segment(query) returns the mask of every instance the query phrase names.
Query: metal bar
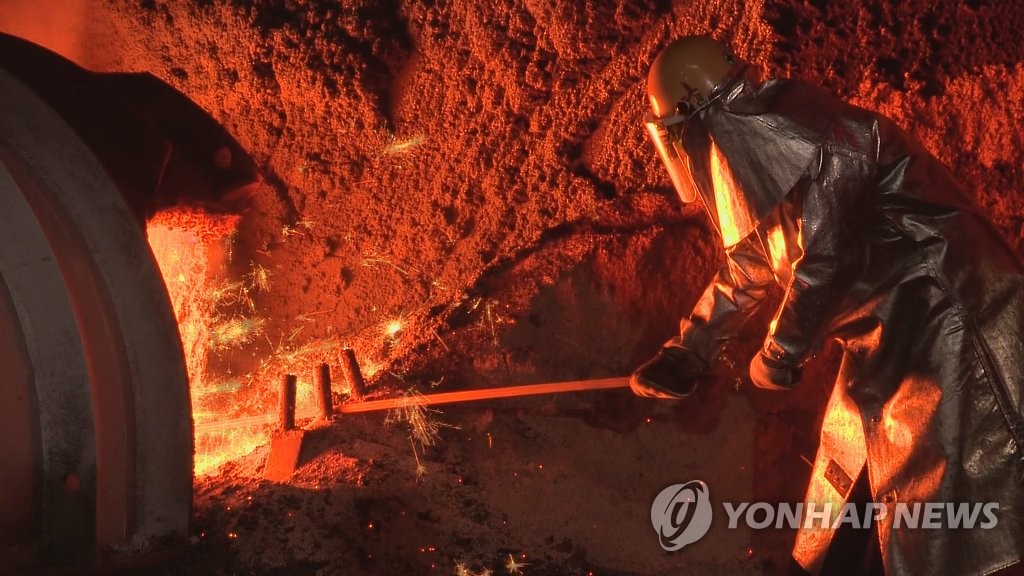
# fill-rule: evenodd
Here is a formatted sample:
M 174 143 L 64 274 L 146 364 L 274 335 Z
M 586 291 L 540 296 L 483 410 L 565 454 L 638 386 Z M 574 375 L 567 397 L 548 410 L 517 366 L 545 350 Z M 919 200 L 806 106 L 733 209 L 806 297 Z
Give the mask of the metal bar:
M 346 348 L 341 351 L 340 358 L 343 375 L 345 380 L 349 386 L 349 392 L 351 397 L 357 402 L 361 402 L 365 395 L 365 382 L 363 377 L 354 352 L 351 348 Z
M 436 405 L 546 394 L 624 388 L 629 386 L 627 377 L 569 381 L 543 384 L 525 385 L 441 393 L 343 404 L 335 408 L 335 412 L 346 414 L 361 413 L 393 409 L 415 405 Z M 274 416 L 256 415 L 234 419 L 201 423 L 197 423 L 194 428 L 196 434 L 215 432 L 219 430 L 268 424 L 274 421 Z M 307 419 L 317 417 L 316 407 L 296 411 L 295 418 L 300 419 Z
M 291 374 L 287 374 L 282 378 L 279 394 L 279 406 L 278 423 L 281 430 L 287 431 L 295 429 L 296 409 L 297 381 L 297 376 Z
M 316 375 L 316 389 L 315 389 L 320 418 L 327 421 L 333 417 L 333 405 L 331 387 L 331 374 L 329 364 L 323 363 L 318 368 Z
M 530 385 L 526 385 L 443 393 L 387 399 L 340 405 L 339 411 L 346 414 L 385 410 L 417 405 L 434 405 L 545 394 L 593 390 L 621 388 L 628 386 L 628 378 L 609 378 L 597 380 L 582 380 Z

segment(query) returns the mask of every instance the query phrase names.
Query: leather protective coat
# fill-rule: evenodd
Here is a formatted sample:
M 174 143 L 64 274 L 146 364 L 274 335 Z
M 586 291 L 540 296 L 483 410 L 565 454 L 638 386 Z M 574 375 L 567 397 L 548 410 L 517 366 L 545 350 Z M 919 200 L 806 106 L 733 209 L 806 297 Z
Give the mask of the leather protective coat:
M 686 138 L 706 138 L 716 149 L 687 146 L 695 165 L 712 153 L 725 157 L 739 200 L 730 205 L 744 207 L 748 214 L 725 217 L 754 224 L 746 230 L 725 231 L 727 260 L 681 327 L 680 336 L 665 344 L 695 350 L 710 364 L 722 346 L 764 302 L 773 282 L 785 292 L 760 353 L 773 366 L 797 370 L 827 338 L 837 339 L 843 350 L 842 364 L 826 412 L 807 500 L 818 507 L 831 502 L 835 519 L 865 464 L 874 501 L 886 504 L 888 515 L 878 526 L 887 575 L 985 575 L 1019 562 L 1024 550 L 1024 417 L 1021 400 L 1024 377 L 1024 272 L 1016 257 L 942 166 L 929 153 L 886 118 L 844 103 L 818 88 L 800 82 L 775 80 L 760 84 L 744 77 L 723 88 L 725 93 L 691 120 Z M 998 502 L 997 524 L 987 529 L 895 529 L 895 509 L 929 502 L 977 504 Z M 834 531 L 828 529 L 802 529 L 793 555 L 809 572 L 818 573 Z M 715 192 L 715 174 L 709 163 L 705 179 L 697 182 L 712 220 L 722 230 L 722 191 Z M 941 522 L 947 527 L 951 519 L 944 511 Z

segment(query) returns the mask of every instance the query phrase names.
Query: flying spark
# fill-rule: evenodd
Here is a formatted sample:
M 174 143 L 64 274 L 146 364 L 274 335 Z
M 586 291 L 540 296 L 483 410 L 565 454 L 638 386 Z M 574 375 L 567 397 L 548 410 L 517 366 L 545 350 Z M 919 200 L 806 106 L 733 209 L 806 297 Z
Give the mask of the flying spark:
M 505 563 L 505 568 L 508 573 L 512 575 L 522 574 L 522 568 L 529 565 L 528 563 L 522 563 L 517 561 L 512 554 L 509 554 L 507 561 Z
M 393 337 L 402 329 L 403 325 L 401 320 L 396 319 L 389 322 L 385 327 L 384 331 L 385 335 L 389 337 Z

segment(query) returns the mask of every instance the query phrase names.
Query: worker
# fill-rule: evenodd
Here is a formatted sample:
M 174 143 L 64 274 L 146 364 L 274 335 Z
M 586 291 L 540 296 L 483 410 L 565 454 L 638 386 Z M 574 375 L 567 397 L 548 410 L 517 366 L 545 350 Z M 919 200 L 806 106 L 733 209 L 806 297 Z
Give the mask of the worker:
M 841 344 L 842 362 L 826 409 L 805 506 L 831 504 L 834 515 L 853 498 L 884 504 L 890 512 L 856 534 L 813 523 L 798 532 L 792 558 L 811 574 L 980 575 L 1020 573 L 1024 548 L 1024 338 L 1024 271 L 1014 253 L 940 163 L 888 118 L 844 102 L 819 87 L 789 79 L 760 80 L 757 69 L 735 56 L 725 44 L 707 36 L 689 36 L 672 42 L 653 60 L 646 86 L 652 114 L 645 125 L 683 203 L 701 201 L 724 246 L 725 261 L 673 338 L 629 379 L 634 393 L 645 397 L 682 398 L 690 394 L 724 346 L 765 303 L 774 284 L 784 293 L 749 369 L 750 381 L 759 388 L 784 391 L 801 384 L 801 369 L 829 338 Z M 948 516 L 936 530 L 894 524 L 896 507 L 928 503 L 996 503 L 995 526 L 956 529 Z

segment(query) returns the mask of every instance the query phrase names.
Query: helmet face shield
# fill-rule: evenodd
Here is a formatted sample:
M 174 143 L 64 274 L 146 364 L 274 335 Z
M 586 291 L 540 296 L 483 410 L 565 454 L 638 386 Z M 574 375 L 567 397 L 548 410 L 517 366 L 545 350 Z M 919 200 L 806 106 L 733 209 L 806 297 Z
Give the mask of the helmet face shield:
M 682 202 L 689 203 L 694 202 L 698 196 L 698 190 L 693 176 L 689 158 L 681 144 L 683 128 L 690 116 L 677 114 L 663 119 L 649 118 L 645 123 L 648 134 L 669 174 L 670 178 L 677 193 Z
M 693 202 L 700 198 L 712 222 L 722 237 L 725 248 L 737 243 L 755 228 L 760 216 L 755 205 L 749 203 L 748 192 L 734 178 L 729 162 L 715 141 L 693 114 L 678 114 L 662 119 L 648 119 L 645 125 L 650 136 L 681 200 L 685 203 Z

